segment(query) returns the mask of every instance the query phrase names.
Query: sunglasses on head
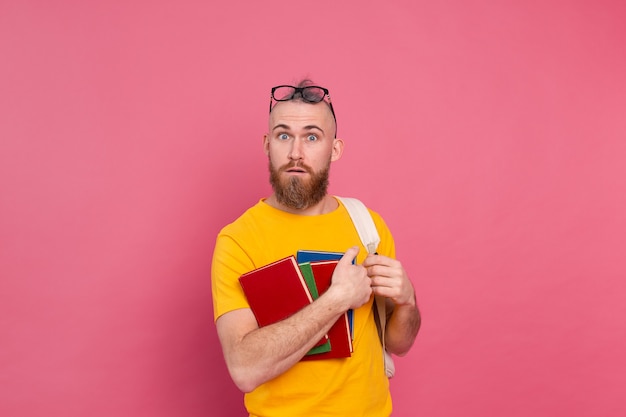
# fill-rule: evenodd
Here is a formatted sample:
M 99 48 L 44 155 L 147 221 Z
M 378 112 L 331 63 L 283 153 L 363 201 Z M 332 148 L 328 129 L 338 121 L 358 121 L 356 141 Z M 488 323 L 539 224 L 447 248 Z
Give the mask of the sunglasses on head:
M 279 85 L 271 89 L 270 107 L 269 110 L 272 110 L 273 101 L 279 102 L 282 101 L 288 101 L 296 98 L 300 98 L 304 101 L 310 103 L 317 103 L 322 101 L 326 98 L 333 117 L 336 121 L 335 113 L 331 101 L 328 89 L 317 86 L 312 86 L 298 87 L 287 85 Z

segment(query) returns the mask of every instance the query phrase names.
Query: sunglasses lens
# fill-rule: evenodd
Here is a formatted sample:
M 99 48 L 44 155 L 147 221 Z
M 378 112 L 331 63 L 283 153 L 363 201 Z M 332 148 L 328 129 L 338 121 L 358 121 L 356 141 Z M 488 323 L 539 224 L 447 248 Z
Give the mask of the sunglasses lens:
M 302 96 L 305 101 L 313 102 L 315 103 L 319 102 L 323 100 L 326 94 L 324 90 L 319 87 L 313 86 L 311 87 L 307 87 L 303 88 L 302 92 Z
M 292 99 L 294 95 L 296 90 L 294 87 L 288 86 L 278 86 L 273 92 L 273 96 L 274 100 L 279 101 L 284 101 Z

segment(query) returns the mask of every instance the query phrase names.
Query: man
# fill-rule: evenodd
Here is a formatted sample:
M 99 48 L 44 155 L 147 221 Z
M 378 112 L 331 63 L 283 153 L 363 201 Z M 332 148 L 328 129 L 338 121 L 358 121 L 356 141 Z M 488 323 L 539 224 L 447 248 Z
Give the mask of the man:
M 373 304 L 374 295 L 386 296 L 387 304 L 386 346 L 389 353 L 405 355 L 412 345 L 419 329 L 420 319 L 413 287 L 401 263 L 395 259 L 394 241 L 382 218 L 370 210 L 381 239 L 377 255 L 368 255 L 344 206 L 327 192 L 330 164 L 341 157 L 345 143 L 336 137 L 336 120 L 328 91 L 306 80 L 295 86 L 279 86 L 272 89 L 268 133 L 263 136 L 263 148 L 269 159 L 270 177 L 273 193 L 260 201 L 218 234 L 213 260 L 212 281 L 215 320 L 227 367 L 237 387 L 245 393 L 245 405 L 251 416 L 377 416 L 389 416 L 392 407 L 388 380 L 383 369 L 382 350 L 374 319 Z M 300 249 L 344 252 L 333 274 L 330 288 L 311 304 L 286 319 L 270 325 L 259 327 L 238 281 L 242 274 L 296 253 Z M 353 352 L 350 358 L 301 361 L 303 357 L 347 310 L 353 310 Z

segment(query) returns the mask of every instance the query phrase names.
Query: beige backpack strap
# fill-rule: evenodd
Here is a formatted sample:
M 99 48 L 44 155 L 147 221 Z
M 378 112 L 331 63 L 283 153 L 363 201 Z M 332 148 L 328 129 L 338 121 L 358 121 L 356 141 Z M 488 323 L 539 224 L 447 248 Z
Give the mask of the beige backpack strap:
M 394 377 L 395 372 L 395 365 L 391 356 L 386 349 L 385 339 L 386 317 L 386 308 L 385 297 L 380 296 L 376 296 L 374 302 L 374 316 L 379 336 L 383 349 L 385 372 L 388 378 Z
M 354 198 L 337 197 L 346 208 L 353 222 L 363 244 L 367 249 L 369 253 L 375 253 L 380 242 L 380 238 L 372 218 L 366 206 L 359 200 Z M 390 379 L 395 373 L 395 366 L 391 355 L 387 352 L 385 342 L 386 314 L 386 305 L 385 298 L 381 296 L 376 296 L 374 302 L 374 316 L 383 349 L 383 356 L 386 374 Z

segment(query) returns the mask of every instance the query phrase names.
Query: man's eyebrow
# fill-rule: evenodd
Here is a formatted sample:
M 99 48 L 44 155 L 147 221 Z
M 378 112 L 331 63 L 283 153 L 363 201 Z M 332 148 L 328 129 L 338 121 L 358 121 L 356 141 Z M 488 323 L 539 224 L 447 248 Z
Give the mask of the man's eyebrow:
M 308 125 L 303 127 L 304 130 L 318 130 L 324 134 L 324 130 L 320 127 L 316 125 Z M 272 132 L 278 129 L 290 130 L 292 128 L 291 127 L 285 124 L 278 124 L 272 128 Z
M 309 130 L 316 129 L 324 133 L 324 130 L 320 127 L 316 125 L 308 125 L 304 127 L 305 130 Z
M 288 125 L 284 124 L 278 124 L 272 128 L 272 131 L 279 129 L 289 130 L 291 128 Z

